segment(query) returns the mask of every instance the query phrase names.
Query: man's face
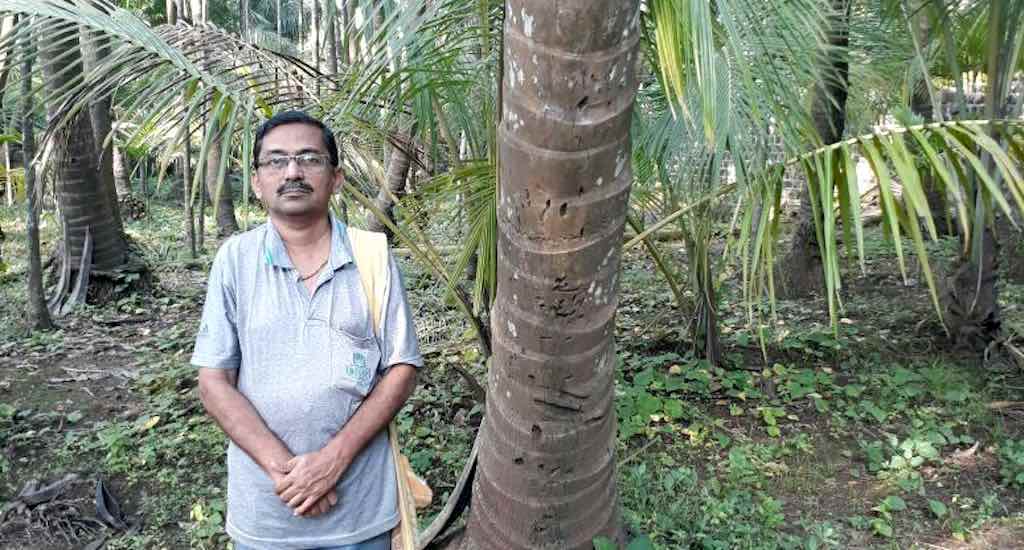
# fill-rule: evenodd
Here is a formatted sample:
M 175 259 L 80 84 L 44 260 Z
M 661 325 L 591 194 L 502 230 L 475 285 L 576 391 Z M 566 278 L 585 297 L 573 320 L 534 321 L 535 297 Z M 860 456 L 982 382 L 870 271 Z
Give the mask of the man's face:
M 257 160 L 258 167 L 252 179 L 253 192 L 262 200 L 271 217 L 316 217 L 326 215 L 331 195 L 340 188 L 343 177 L 341 170 L 331 166 L 320 129 L 309 124 L 295 123 L 278 126 L 269 131 L 262 140 L 260 156 Z M 320 166 L 315 166 L 315 160 L 322 161 Z M 300 158 L 286 158 L 293 155 Z

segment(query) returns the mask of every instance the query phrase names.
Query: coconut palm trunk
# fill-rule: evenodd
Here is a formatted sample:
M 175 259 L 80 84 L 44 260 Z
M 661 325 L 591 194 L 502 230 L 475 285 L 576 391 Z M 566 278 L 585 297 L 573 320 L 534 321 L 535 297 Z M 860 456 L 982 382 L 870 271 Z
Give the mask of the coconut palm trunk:
M 944 191 L 930 169 L 922 169 L 920 173 L 921 183 L 925 193 L 926 200 L 933 217 L 934 225 L 938 235 L 952 235 L 956 226 L 950 222 L 950 210 Z M 926 122 L 932 122 L 936 114 L 929 83 L 923 78 L 929 76 L 925 67 L 922 78 L 914 82 L 910 102 L 910 108 L 912 112 Z M 916 43 L 922 48 L 931 42 L 932 29 L 929 13 L 922 9 L 909 15 L 911 30 L 916 33 Z M 912 147 L 917 156 L 925 154 Z
M 819 83 L 815 88 L 812 104 L 812 122 L 822 144 L 831 144 L 840 140 L 845 129 L 846 103 L 848 91 L 849 57 L 848 50 L 851 0 L 832 0 L 833 11 L 830 18 L 828 34 L 831 47 L 822 60 Z M 786 297 L 797 298 L 822 288 L 823 276 L 822 262 L 815 221 L 808 188 L 806 184 L 800 191 L 800 208 L 797 227 L 784 260 L 779 266 L 782 271 L 779 280 L 783 282 L 782 292 Z
M 98 176 L 97 149 L 89 111 L 79 111 L 66 132 L 56 137 L 59 141 L 54 162 L 56 169 L 56 196 L 67 233 L 65 245 L 65 260 L 77 269 L 83 253 L 87 230 L 91 235 L 93 247 L 91 264 L 93 269 L 112 270 L 124 264 L 127 256 L 127 245 L 118 223 L 117 204 Z M 66 87 L 70 80 L 83 74 L 77 26 L 64 27 L 51 38 L 44 42 L 40 49 L 48 97 L 57 97 L 56 92 Z M 52 115 L 57 106 L 51 102 L 47 106 Z
M 499 126 L 498 287 L 491 322 L 494 344 L 485 421 L 481 427 L 478 463 L 464 548 L 509 550 L 543 548 L 590 549 L 597 535 L 623 540 L 615 481 L 615 417 L 613 407 L 613 375 L 616 362 L 613 341 L 622 237 L 632 179 L 630 125 L 637 80 L 633 69 L 637 58 L 639 2 L 615 0 L 509 0 L 505 19 L 502 121 Z
M 214 204 L 217 232 L 217 237 L 224 237 L 238 232 L 239 228 L 235 215 L 233 196 L 230 183 L 227 177 L 219 182 L 223 150 L 224 129 L 216 109 L 216 101 L 211 97 L 209 105 L 210 113 L 207 119 L 207 124 L 213 126 L 212 133 L 205 161 L 204 181 L 206 190 L 211 202 Z M 209 69 L 212 53 L 208 49 L 203 55 Z M 204 216 L 199 217 L 201 225 Z
M 965 253 L 959 258 L 947 280 L 943 295 L 944 321 L 957 346 L 982 351 L 999 336 L 1002 320 L 999 304 L 999 271 L 1000 243 L 997 229 L 1000 223 L 1007 223 L 999 213 L 988 213 L 995 221 L 982 227 L 976 227 L 974 236 L 961 235 L 961 239 L 968 239 Z M 1024 5 L 1010 0 L 991 0 L 989 7 L 987 57 L 987 82 L 984 117 L 988 119 L 998 119 L 1007 115 L 1006 102 L 1019 53 L 1013 45 L 1017 43 L 1021 25 L 1024 21 Z M 989 172 L 993 172 L 993 159 L 986 153 L 982 158 Z M 975 209 L 983 210 L 990 208 L 981 200 L 976 200 Z
M 396 136 L 396 141 L 392 145 L 391 153 L 385 175 L 385 187 L 380 190 L 375 201 L 376 206 L 386 214 L 390 220 L 394 223 L 394 208 L 397 200 L 402 198 L 405 194 L 406 181 L 412 164 L 412 156 L 410 152 L 414 149 L 415 145 L 413 141 L 417 128 L 414 122 L 407 133 Z M 370 219 L 368 229 L 372 231 L 385 232 L 391 238 L 391 230 L 383 223 L 375 217 Z
M 129 179 L 129 173 L 126 164 L 126 160 L 122 151 L 119 147 L 113 147 L 113 173 L 116 192 L 119 197 L 131 193 L 131 185 Z
M 238 232 L 239 228 L 235 215 L 233 197 L 229 180 L 226 175 L 222 183 L 218 186 L 218 176 L 222 159 L 222 149 L 223 129 L 217 128 L 214 139 L 211 139 L 206 159 L 205 180 L 207 191 L 211 200 L 215 205 L 215 214 L 218 237 L 224 237 Z M 215 116 L 211 117 L 210 123 L 220 126 Z
M 89 104 L 89 114 L 96 150 L 98 177 L 104 192 L 115 207 L 113 210 L 114 222 L 119 231 L 123 231 L 123 224 L 117 204 L 118 195 L 114 175 L 113 150 L 113 143 L 103 145 L 112 130 L 111 103 L 110 96 Z M 82 28 L 82 57 L 84 70 L 88 71 L 97 66 L 102 59 L 109 55 L 108 39 L 103 33 L 91 32 Z

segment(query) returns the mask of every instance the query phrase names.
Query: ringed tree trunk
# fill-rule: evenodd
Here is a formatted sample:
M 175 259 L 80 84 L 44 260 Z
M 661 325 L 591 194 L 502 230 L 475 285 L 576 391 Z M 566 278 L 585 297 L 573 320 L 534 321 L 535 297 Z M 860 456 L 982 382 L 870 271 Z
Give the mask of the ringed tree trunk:
M 205 183 L 205 188 L 211 202 L 214 206 L 218 237 L 225 237 L 238 232 L 239 228 L 235 215 L 233 197 L 230 181 L 226 173 L 222 184 L 218 186 L 218 181 L 222 160 L 222 151 L 223 139 L 230 139 L 230 136 L 225 136 L 225 129 L 221 123 L 221 118 L 216 111 L 216 101 L 211 97 L 209 104 L 209 114 L 207 118 L 207 124 L 212 126 L 212 137 L 208 146 L 203 179 Z M 212 53 L 207 49 L 204 53 L 204 63 L 209 64 Z M 199 236 L 203 235 L 203 224 L 204 216 L 200 215 L 200 229 Z
M 406 134 L 400 134 L 396 136 L 396 142 L 392 144 L 391 153 L 385 175 L 385 182 L 386 188 L 379 191 L 374 204 L 387 215 L 389 220 L 394 221 L 394 214 L 395 200 L 400 199 L 405 195 L 406 182 L 412 163 L 412 157 L 410 153 L 415 146 L 414 139 L 417 128 L 415 121 Z M 371 217 L 367 227 L 371 231 L 383 232 L 388 235 L 389 243 L 393 236 L 389 228 L 375 217 Z
M 120 147 L 113 147 L 113 172 L 115 188 L 118 197 L 131 194 L 131 185 L 124 155 Z
M 123 231 L 123 224 L 117 204 L 118 195 L 114 174 L 113 143 L 104 147 L 104 143 L 112 128 L 111 105 L 111 97 L 106 97 L 89 105 L 89 114 L 93 132 L 97 160 L 98 178 L 109 201 L 116 206 L 113 210 L 114 222 L 119 231 Z M 101 60 L 109 55 L 108 39 L 101 33 L 88 31 L 83 28 L 82 33 L 82 56 L 84 68 L 87 72 L 97 66 Z
M 481 427 L 479 457 L 463 548 L 508 550 L 546 548 L 592 549 L 595 536 L 624 541 L 615 481 L 614 349 L 613 338 L 622 239 L 632 178 L 630 128 L 633 101 L 638 85 L 634 70 L 639 34 L 637 0 L 508 0 L 505 22 L 502 121 L 499 125 L 498 286 L 491 322 L 494 343 L 485 421 Z
M 849 58 L 847 50 L 849 43 L 848 27 L 850 18 L 851 0 L 832 0 L 832 14 L 829 20 L 829 42 L 831 47 L 823 59 L 819 77 L 821 81 L 815 88 L 812 104 L 812 119 L 814 127 L 823 144 L 833 144 L 841 139 L 845 128 L 846 104 L 848 92 Z M 799 222 L 784 260 L 779 266 L 782 271 L 778 280 L 783 281 L 782 295 L 791 298 L 802 297 L 813 291 L 821 289 L 823 284 L 823 270 L 815 222 L 808 189 L 809 183 L 801 188 Z
M 215 204 L 216 213 L 217 237 L 224 237 L 238 232 L 239 228 L 235 215 L 233 197 L 229 179 L 226 173 L 222 185 L 218 186 L 218 175 L 222 158 L 222 128 L 218 128 L 207 152 L 205 176 L 206 186 L 211 202 Z M 218 124 L 216 117 L 211 117 L 211 124 Z
M 117 204 L 98 177 L 97 152 L 89 111 L 80 111 L 60 136 L 54 159 L 57 175 L 56 196 L 67 232 L 65 247 L 65 259 L 77 270 L 83 251 L 87 228 L 91 234 L 93 248 L 92 269 L 112 270 L 124 264 L 127 258 L 127 245 L 118 223 Z M 66 26 L 40 48 L 48 96 L 65 87 L 70 79 L 82 74 L 82 60 L 77 26 Z M 56 105 L 51 103 L 48 107 L 53 115 Z

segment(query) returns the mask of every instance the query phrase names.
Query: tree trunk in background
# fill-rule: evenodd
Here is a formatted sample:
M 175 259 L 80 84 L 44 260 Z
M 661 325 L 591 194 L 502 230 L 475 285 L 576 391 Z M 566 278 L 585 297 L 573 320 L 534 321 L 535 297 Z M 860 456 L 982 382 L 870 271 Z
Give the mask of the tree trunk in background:
M 385 16 L 383 0 L 368 0 L 371 9 L 367 27 L 369 30 L 368 41 L 372 41 L 377 32 L 384 27 Z M 375 46 L 371 45 L 368 47 L 371 48 Z
M 27 229 L 29 268 L 27 278 L 30 325 L 36 330 L 48 330 L 54 327 L 47 308 L 43 286 L 38 219 L 39 215 L 34 170 L 31 161 L 35 154 L 33 110 L 31 87 L 32 64 L 34 55 L 31 34 L 21 38 L 21 77 L 20 96 L 21 102 L 19 111 L 20 127 L 23 138 L 22 157 L 25 174 L 24 178 L 27 207 Z
M 10 148 L 10 143 L 3 143 L 4 159 L 5 200 L 6 204 L 9 207 L 13 206 L 15 192 L 13 186 L 13 179 L 11 174 L 12 168 Z
M 178 18 L 178 0 L 165 0 L 165 11 L 168 25 L 176 25 Z
M 942 236 L 955 234 L 956 226 L 950 222 L 950 210 L 943 190 L 931 170 L 921 170 L 920 175 L 921 181 L 927 203 L 932 214 L 937 234 Z M 910 105 L 911 111 L 922 118 L 924 122 L 931 122 L 935 119 L 934 105 L 930 96 L 928 83 L 924 79 L 922 74 L 922 79 L 914 84 Z M 919 10 L 915 13 L 910 15 L 912 28 L 917 34 L 917 41 L 922 47 L 930 42 L 932 31 L 928 13 L 923 10 Z M 913 143 L 911 151 L 918 152 Z
M 181 160 L 182 186 L 183 201 L 185 213 L 185 226 L 187 243 L 189 245 L 190 257 L 194 259 L 197 257 L 197 246 L 195 228 L 195 220 L 192 202 L 191 175 L 191 153 L 189 140 L 187 138 L 183 148 L 183 157 Z M 202 197 L 200 194 L 200 201 Z
M 412 163 L 412 157 L 409 153 L 415 149 L 414 138 L 417 128 L 414 122 L 407 134 L 396 136 L 396 143 L 392 145 L 390 158 L 386 169 L 385 180 L 386 189 L 380 189 L 374 204 L 387 215 L 388 219 L 394 222 L 394 211 L 395 201 L 402 198 L 405 193 L 406 182 Z M 375 217 L 371 217 L 368 224 L 368 230 L 386 233 L 390 241 L 393 237 L 392 230 Z
M 276 21 L 276 32 L 279 36 L 283 36 L 282 30 L 281 9 L 282 11 L 281 0 L 276 0 L 275 23 Z
M 183 158 L 179 160 L 182 177 L 182 192 L 185 215 L 185 225 L 186 241 L 189 247 L 190 257 L 194 259 L 197 257 L 196 250 L 195 223 L 191 200 L 190 185 L 190 145 L 191 141 L 186 127 L 186 137 L 183 149 Z M 184 0 L 174 0 L 173 9 L 171 0 L 168 0 L 167 9 L 168 22 L 172 25 L 177 24 L 177 16 L 182 10 Z M 241 27 L 244 36 L 248 18 L 248 0 L 240 0 Z M 188 124 L 187 120 L 179 122 L 181 124 Z M 188 100 L 183 97 L 183 102 Z
M 13 205 L 15 192 L 10 174 L 11 168 L 11 150 L 10 143 L 3 143 L 4 154 L 5 172 L 4 176 L 5 184 L 5 200 L 8 207 Z M 18 20 L 18 15 L 11 15 L 3 18 L 0 24 L 0 40 L 7 40 L 12 30 L 16 27 Z M 11 68 L 11 61 L 10 56 L 4 55 L 0 60 L 0 90 L 5 90 L 9 79 L 9 75 Z M 3 113 L 3 94 L 0 92 L 0 113 Z M 20 122 L 5 124 L 6 128 L 13 129 Z
M 846 104 L 848 92 L 849 57 L 846 49 L 849 44 L 848 28 L 850 16 L 851 0 L 832 0 L 833 11 L 829 19 L 829 42 L 834 48 L 824 56 L 820 73 L 821 83 L 816 87 L 812 100 L 812 120 L 822 144 L 831 144 L 840 140 L 845 128 Z M 789 298 L 799 298 L 823 287 L 823 269 L 813 212 L 807 183 L 800 191 L 800 203 L 799 222 L 792 239 L 790 249 L 779 266 L 782 295 Z
M 314 63 L 314 67 L 318 74 L 321 72 L 321 17 L 320 0 L 312 0 L 313 4 L 312 17 L 313 30 L 312 47 Z M 316 93 L 318 97 L 322 94 L 321 85 L 321 80 L 317 78 L 316 87 Z
M 222 129 L 218 128 L 215 138 L 211 141 L 207 156 L 205 178 L 207 191 L 212 202 L 215 206 L 215 213 L 218 237 L 224 237 L 238 232 L 239 227 L 235 216 L 233 198 L 230 183 L 226 175 L 222 184 L 218 187 L 218 175 L 222 158 Z
M 147 153 L 140 160 L 140 192 L 142 193 L 144 200 L 148 200 L 149 196 L 149 158 Z
M 298 0 L 298 8 L 297 12 L 298 24 L 296 35 L 296 43 L 298 47 L 299 57 L 301 58 L 304 50 L 303 33 L 303 20 L 304 16 L 303 9 L 304 0 Z
M 358 8 L 358 0 L 345 0 L 343 5 L 346 19 L 344 29 L 345 39 L 348 49 L 347 54 L 350 65 L 360 58 L 359 52 L 360 44 L 359 34 L 356 25 L 356 12 Z
M 120 148 L 114 146 L 113 151 L 113 173 L 116 192 L 118 196 L 126 195 L 131 193 L 131 186 L 126 165 L 124 156 Z
M 239 23 L 240 35 L 244 41 L 250 41 L 250 0 L 239 0 Z
M 82 111 L 77 114 L 64 135 L 59 136 L 60 141 L 54 161 L 56 169 L 56 196 L 67 232 L 65 247 L 65 258 L 76 270 L 81 258 L 87 227 L 91 233 L 93 245 L 92 265 L 94 269 L 111 270 L 125 264 L 127 253 L 126 242 L 117 223 L 117 204 L 98 178 L 97 149 L 89 113 Z M 65 87 L 71 79 L 83 74 L 77 26 L 66 25 L 56 32 L 40 50 L 49 94 Z M 48 105 L 52 116 L 57 105 Z
M 115 205 L 114 212 L 114 222 L 119 231 L 123 231 L 123 224 L 118 207 L 118 195 L 114 176 L 113 161 L 113 143 L 104 146 L 104 142 L 112 130 L 111 109 L 111 99 L 108 97 L 94 102 L 89 105 L 89 114 L 96 146 L 96 152 L 98 172 L 98 178 L 111 204 Z M 108 38 L 101 33 L 90 32 L 83 27 L 82 32 L 83 43 L 82 54 L 84 70 L 88 72 L 98 65 L 101 60 L 109 55 Z
M 197 252 L 202 253 L 205 251 L 205 220 L 206 206 L 209 199 L 202 175 L 205 175 L 200 173 L 201 180 L 194 184 L 199 186 L 196 195 L 198 203 L 198 211 L 196 217 L 196 244 Z M 200 167 L 197 161 L 196 171 L 200 171 L 205 169 L 205 167 Z
M 624 541 L 616 488 L 614 386 L 615 355 L 613 338 L 622 239 L 632 178 L 630 123 L 638 83 L 634 70 L 639 51 L 638 1 L 612 0 L 508 0 L 504 34 L 503 117 L 499 125 L 498 284 L 491 325 L 494 341 L 485 419 L 480 429 L 479 454 L 464 548 L 513 550 L 543 548 L 592 549 L 595 536 Z
M 235 215 L 233 197 L 231 186 L 227 177 L 218 185 L 222 156 L 222 150 L 224 129 L 219 122 L 218 114 L 212 111 L 217 107 L 212 97 L 209 106 L 211 111 L 206 124 L 214 124 L 213 135 L 208 148 L 204 174 L 205 189 L 211 202 L 214 206 L 217 231 L 217 236 L 222 238 L 237 232 L 239 228 Z M 207 51 L 205 58 L 208 62 L 210 55 Z M 280 27 L 280 19 L 277 26 Z
M 951 223 L 950 210 L 944 191 L 931 170 L 920 170 L 919 174 L 927 203 L 932 215 L 937 234 L 941 236 L 956 235 L 956 225 Z M 911 110 L 926 122 L 933 122 L 934 110 L 927 89 L 922 82 L 914 88 L 911 100 Z M 915 146 L 912 151 L 918 151 Z
M 353 0 L 340 0 L 341 3 L 338 15 L 340 20 L 340 28 L 336 31 L 339 41 L 340 52 L 339 57 L 344 61 L 346 65 L 350 64 L 355 60 L 351 49 L 352 43 L 349 33 L 352 22 L 350 11 L 350 6 Z
M 337 75 L 338 69 L 338 44 L 336 28 L 336 22 L 337 16 L 336 11 L 335 0 L 327 0 L 326 31 L 327 52 L 328 72 L 333 78 Z

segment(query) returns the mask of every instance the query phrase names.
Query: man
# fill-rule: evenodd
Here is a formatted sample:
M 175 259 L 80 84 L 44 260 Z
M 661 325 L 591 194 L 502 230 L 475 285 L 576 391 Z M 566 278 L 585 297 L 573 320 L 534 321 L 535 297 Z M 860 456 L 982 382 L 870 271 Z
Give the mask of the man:
M 202 404 L 231 440 L 228 450 L 228 509 L 226 529 L 238 549 L 323 548 L 374 550 L 390 548 L 389 532 L 398 522 L 395 470 L 385 428 L 415 388 L 416 369 L 423 364 L 396 262 L 389 257 L 390 286 L 377 338 L 345 226 L 329 214 L 329 200 L 343 183 L 335 137 L 321 122 L 301 112 L 290 111 L 272 117 L 256 132 L 252 189 L 270 214 L 268 223 L 225 241 L 212 264 L 203 316 L 191 361 L 197 368 Z

